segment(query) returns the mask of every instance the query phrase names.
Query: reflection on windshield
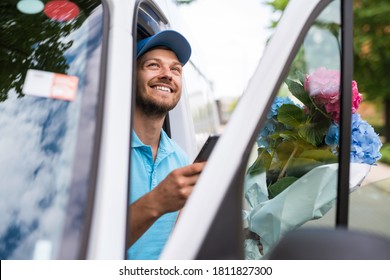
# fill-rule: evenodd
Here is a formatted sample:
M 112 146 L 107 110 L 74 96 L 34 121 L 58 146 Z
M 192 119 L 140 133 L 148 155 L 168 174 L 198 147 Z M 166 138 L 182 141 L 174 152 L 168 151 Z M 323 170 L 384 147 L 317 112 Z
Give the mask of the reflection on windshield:
M 37 69 L 57 73 L 67 73 L 74 57 L 65 54 L 65 52 L 71 49 L 73 44 L 78 41 L 73 40 L 69 36 L 75 36 L 74 31 L 79 29 L 86 19 L 97 6 L 96 0 L 92 1 L 79 1 L 78 5 L 83 12 L 73 20 L 63 21 L 54 20 L 43 13 L 43 12 L 32 15 L 20 12 L 12 3 L 3 3 L 1 8 L 0 27 L 0 42 L 2 42 L 0 50 L 0 60 L 2 67 L 0 71 L 0 101 L 6 100 L 11 89 L 15 90 L 19 97 L 22 96 L 22 89 L 27 69 Z
M 100 51 L 102 32 L 102 10 L 97 8 L 101 2 L 91 1 L 74 1 L 80 9 L 80 14 L 73 19 L 64 21 L 48 17 L 43 11 L 32 15 L 21 12 L 11 3 L 2 3 L 0 11 L 0 62 L 2 66 L 0 70 L 0 147 L 0 210 L 2 218 L 0 225 L 0 259 L 56 258 L 59 248 L 58 242 L 61 238 L 72 180 L 76 147 L 79 140 L 78 129 L 84 128 L 89 134 L 92 130 L 84 124 L 94 122 L 96 97 L 91 104 L 86 104 L 88 93 L 96 95 L 98 79 L 87 80 L 90 70 L 87 65 L 89 59 L 100 59 Z M 25 95 L 23 90 L 26 74 L 31 69 L 78 77 L 79 81 L 75 100 L 71 102 L 56 99 L 49 96 L 43 97 Z M 75 209 L 74 213 L 81 221 L 84 205 L 80 205 L 82 209 Z M 86 113 L 85 120 L 80 120 L 80 111 Z M 82 204 L 85 200 L 85 192 L 79 199 Z M 92 106 L 92 110 L 85 112 L 84 109 Z M 95 72 L 99 69 L 99 64 L 92 74 L 98 76 Z

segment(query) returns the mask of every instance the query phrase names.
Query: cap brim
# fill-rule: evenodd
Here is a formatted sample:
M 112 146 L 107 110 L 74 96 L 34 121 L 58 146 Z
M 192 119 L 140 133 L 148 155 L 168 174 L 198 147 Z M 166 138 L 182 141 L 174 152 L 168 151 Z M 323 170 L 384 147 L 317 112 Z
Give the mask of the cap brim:
M 183 65 L 187 63 L 191 55 L 191 47 L 189 43 L 185 37 L 179 33 L 175 31 L 171 30 L 164 30 L 152 36 L 142 40 L 137 43 L 137 58 L 141 56 L 150 49 L 159 46 L 163 46 L 168 48 L 172 50 L 176 55 L 178 59 Z

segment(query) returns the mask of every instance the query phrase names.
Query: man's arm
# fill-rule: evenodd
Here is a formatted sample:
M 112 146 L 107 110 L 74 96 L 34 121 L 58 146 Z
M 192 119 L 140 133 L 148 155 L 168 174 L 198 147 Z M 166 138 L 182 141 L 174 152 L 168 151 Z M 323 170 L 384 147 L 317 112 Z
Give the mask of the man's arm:
M 174 170 L 158 185 L 151 191 L 130 205 L 130 212 L 128 224 L 129 226 L 128 231 L 130 235 L 127 246 L 129 247 L 142 236 L 151 225 L 161 216 L 166 213 L 180 210 L 184 205 L 192 191 L 193 187 L 196 183 L 206 163 L 202 162 L 203 163 L 196 163 Z

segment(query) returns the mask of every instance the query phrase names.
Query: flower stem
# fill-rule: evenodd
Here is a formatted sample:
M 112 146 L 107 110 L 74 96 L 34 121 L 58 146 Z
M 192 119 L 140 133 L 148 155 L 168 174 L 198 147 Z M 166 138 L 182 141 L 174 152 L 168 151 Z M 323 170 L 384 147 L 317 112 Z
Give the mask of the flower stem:
M 287 161 L 280 173 L 278 177 L 278 179 L 282 178 L 283 177 L 290 162 L 295 155 L 298 149 L 299 148 L 295 145 L 294 144 L 294 149 L 290 155 L 290 156 Z
M 309 97 L 313 105 L 317 111 L 318 111 L 327 118 L 329 118 L 329 115 L 320 109 L 311 97 Z

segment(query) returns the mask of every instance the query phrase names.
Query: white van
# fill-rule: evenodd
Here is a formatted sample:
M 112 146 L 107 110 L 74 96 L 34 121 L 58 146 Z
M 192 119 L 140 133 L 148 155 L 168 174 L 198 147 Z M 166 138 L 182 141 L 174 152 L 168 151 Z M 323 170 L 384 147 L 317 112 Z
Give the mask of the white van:
M 0 259 L 126 259 L 126 229 L 130 168 L 130 141 L 135 84 L 134 75 L 134 51 L 136 41 L 164 29 L 175 29 L 189 37 L 177 17 L 175 6 L 168 0 L 74 0 L 57 7 L 58 1 L 10 1 L 2 1 L 0 12 L 0 217 Z M 352 76 L 352 55 L 351 51 L 352 27 L 350 1 L 296 0 L 290 3 L 268 45 L 261 61 L 221 137 L 162 254 L 160 259 L 263 259 L 285 234 L 310 221 L 321 217 L 333 207 L 337 196 L 337 212 L 326 228 L 348 225 L 348 194 L 361 184 L 369 169 L 369 164 L 359 165 L 354 176 L 350 176 L 349 148 L 351 133 L 346 128 L 351 121 L 347 100 L 337 108 L 342 115 L 339 132 L 341 143 L 337 154 L 329 155 L 306 145 L 293 153 L 311 151 L 309 164 L 296 164 L 293 169 L 282 168 L 275 178 L 275 169 L 265 168 L 261 132 L 278 97 L 292 96 L 283 82 L 287 77 L 291 87 L 297 86 L 302 76 L 295 74 L 299 70 L 309 74 L 322 67 L 339 70 L 342 84 L 350 84 Z M 219 124 L 210 82 L 195 52 L 183 71 L 187 83 L 183 98 L 165 122 L 164 129 L 193 159 L 208 135 L 218 132 Z M 294 177 L 295 186 L 318 186 L 317 194 L 328 194 L 303 203 L 306 192 L 291 192 L 289 204 L 276 201 L 286 197 L 286 191 L 272 195 L 266 184 L 285 177 Z M 390 236 L 387 222 L 369 228 L 384 236 Z M 287 144 L 278 148 L 279 161 L 273 164 L 281 164 L 283 156 L 295 149 Z M 309 135 L 314 123 L 300 123 L 300 136 Z M 283 205 L 292 205 L 292 218 L 283 216 Z M 266 204 L 275 210 L 264 215 L 270 219 L 265 222 L 261 207 Z M 313 146 L 324 148 L 323 138 L 314 136 Z M 350 86 L 342 88 L 343 96 L 351 96 Z M 323 173 L 330 175 L 327 181 L 318 182 Z M 306 209 L 313 207 L 311 215 L 302 216 Z M 316 127 L 331 124 L 327 121 L 315 123 Z M 383 249 L 390 245 L 385 238 Z M 295 190 L 290 184 L 286 190 Z

